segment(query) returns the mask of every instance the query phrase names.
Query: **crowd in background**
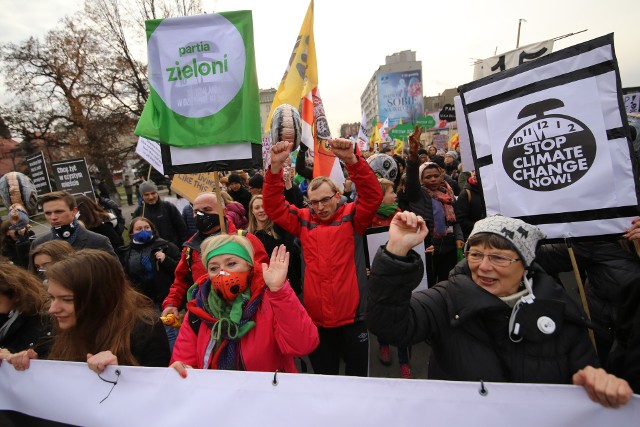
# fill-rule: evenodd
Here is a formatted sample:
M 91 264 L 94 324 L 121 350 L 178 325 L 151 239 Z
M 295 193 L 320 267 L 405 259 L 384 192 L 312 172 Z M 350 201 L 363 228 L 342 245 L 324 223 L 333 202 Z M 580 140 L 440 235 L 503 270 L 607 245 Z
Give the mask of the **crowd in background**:
M 23 217 L 9 218 L 0 225 L 0 362 L 7 359 L 18 369 L 27 369 L 32 358 L 84 361 L 98 373 L 111 364 L 173 367 L 185 378 L 189 368 L 298 372 L 306 355 L 315 374 L 368 376 L 369 330 L 379 337 L 379 362 L 390 365 L 392 344 L 397 346 L 401 377 L 412 378 L 411 364 L 428 362 L 410 359 L 412 345 L 426 340 L 434 349 L 429 365 L 429 378 L 582 384 L 594 400 L 613 407 L 629 399 L 623 378 L 640 393 L 640 261 L 631 240 L 640 240 L 640 221 L 635 222 L 621 239 L 574 244 L 587 293 L 591 321 L 558 283 L 557 274 L 572 269 L 565 245 L 538 245 L 543 238 L 538 228 L 506 218 L 485 218 L 482 188 L 474 171 L 462 171 L 458 146 L 445 150 L 421 144 L 417 129 L 403 155 L 381 152 L 394 162 L 391 168 L 376 169 L 343 138 L 330 141 L 345 171 L 344 191 L 326 177 L 313 178 L 303 145 L 292 167 L 292 142 L 279 142 L 271 148 L 270 167 L 263 171 L 235 171 L 221 178 L 222 198 L 204 191 L 190 203 L 180 198 L 176 204 L 161 199 L 155 182 L 125 176 L 124 187 L 128 205 L 139 204 L 126 228 L 122 212 L 100 193 L 95 199 L 55 192 L 41 196 L 38 202 L 51 229 L 36 237 Z M 363 236 L 374 227 L 389 227 L 389 241 L 367 265 Z M 553 320 L 550 331 L 515 331 L 511 319 L 527 327 L 531 305 Z M 511 226 L 525 227 L 534 238 L 518 241 L 500 231 Z M 424 268 L 431 288 L 411 295 Z M 595 349 L 586 332 L 589 326 L 595 335 Z M 424 242 L 424 253 L 417 254 L 412 248 Z M 220 223 L 219 208 L 224 208 L 224 223 Z

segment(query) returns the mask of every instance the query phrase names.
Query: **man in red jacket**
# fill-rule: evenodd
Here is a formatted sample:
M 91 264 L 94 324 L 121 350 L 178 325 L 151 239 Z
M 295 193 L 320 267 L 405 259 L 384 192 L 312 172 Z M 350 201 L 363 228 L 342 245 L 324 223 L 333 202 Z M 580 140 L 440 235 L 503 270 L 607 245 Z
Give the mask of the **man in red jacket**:
M 218 212 L 218 203 L 215 193 L 205 192 L 199 194 L 194 200 L 193 207 L 195 222 L 198 232 L 184 243 L 180 260 L 175 271 L 174 281 L 170 288 L 169 292 L 162 305 L 163 309 L 162 317 L 170 313 L 178 317 L 179 309 L 183 302 L 187 291 L 199 278 L 207 273 L 206 268 L 201 262 L 200 245 L 206 238 L 219 234 L 221 229 Z M 250 240 L 254 250 L 254 258 L 257 263 L 269 263 L 269 259 L 262 243 L 256 236 L 250 233 L 245 233 L 246 237 Z M 235 234 L 237 231 L 231 220 L 226 220 L 227 234 Z
M 304 306 L 318 328 L 321 343 L 309 357 L 315 373 L 337 375 L 341 357 L 345 363 L 345 373 L 349 375 L 368 376 L 368 335 L 364 320 L 366 273 L 362 236 L 371 222 L 382 200 L 382 192 L 376 177 L 366 162 L 354 154 L 352 142 L 346 139 L 332 139 L 329 143 L 334 154 L 345 163 L 351 179 L 357 187 L 358 196 L 355 202 L 347 204 L 334 182 L 326 177 L 317 177 L 308 186 L 309 208 L 299 208 L 286 202 L 283 194 L 282 167 L 292 148 L 292 143 L 280 141 L 271 148 L 271 169 L 265 173 L 265 183 L 263 189 L 263 207 L 268 216 L 277 224 L 288 232 L 300 238 L 305 264 L 303 292 Z

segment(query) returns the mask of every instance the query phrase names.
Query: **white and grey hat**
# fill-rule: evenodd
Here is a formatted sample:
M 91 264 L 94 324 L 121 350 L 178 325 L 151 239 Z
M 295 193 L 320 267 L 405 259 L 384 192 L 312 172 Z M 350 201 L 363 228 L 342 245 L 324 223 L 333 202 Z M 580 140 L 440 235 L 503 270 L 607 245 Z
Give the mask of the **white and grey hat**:
M 469 238 L 479 233 L 490 233 L 498 235 L 504 238 L 510 242 L 518 253 L 526 267 L 530 266 L 534 259 L 537 245 L 540 240 L 547 237 L 540 229 L 521 220 L 502 216 L 500 215 L 494 215 L 483 219 L 476 222 Z

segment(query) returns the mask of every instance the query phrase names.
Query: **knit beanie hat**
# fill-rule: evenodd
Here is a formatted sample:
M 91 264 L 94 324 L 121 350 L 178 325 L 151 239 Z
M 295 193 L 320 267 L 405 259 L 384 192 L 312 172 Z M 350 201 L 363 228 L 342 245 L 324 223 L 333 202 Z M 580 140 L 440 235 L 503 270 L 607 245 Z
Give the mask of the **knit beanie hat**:
M 419 166 L 419 180 L 421 181 L 424 170 L 428 167 L 434 167 L 441 168 L 439 165 L 433 162 L 425 162 Z
M 255 174 L 249 179 L 248 184 L 250 188 L 262 189 L 264 180 L 262 175 L 258 174 Z
M 228 176 L 228 182 L 229 184 L 236 183 L 242 184 L 242 180 L 241 176 L 235 173 L 233 173 Z
M 149 180 L 150 181 L 145 181 L 140 184 L 139 189 L 140 193 L 142 194 L 150 192 L 157 192 L 158 188 L 157 187 L 153 181 Z
M 457 160 L 458 156 L 457 152 L 452 150 L 446 153 L 445 156 L 449 156 L 453 158 L 455 160 Z
M 497 215 L 477 221 L 469 237 L 470 240 L 475 234 L 482 233 L 489 233 L 498 235 L 509 241 L 519 255 L 525 267 L 529 267 L 534 260 L 536 249 L 538 242 L 547 237 L 540 229 L 521 220 Z M 465 250 L 468 250 L 468 241 Z

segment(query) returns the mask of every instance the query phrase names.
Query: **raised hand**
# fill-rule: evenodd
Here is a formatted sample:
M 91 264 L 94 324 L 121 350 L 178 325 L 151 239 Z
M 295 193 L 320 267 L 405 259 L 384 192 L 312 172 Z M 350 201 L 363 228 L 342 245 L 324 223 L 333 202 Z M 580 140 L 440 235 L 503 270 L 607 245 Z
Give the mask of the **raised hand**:
M 282 167 L 289 155 L 294 144 L 290 142 L 280 141 L 273 145 L 270 150 L 271 172 L 274 173 L 279 173 Z
M 416 125 L 413 132 L 408 136 L 409 142 L 409 152 L 411 160 L 418 160 L 418 152 L 421 146 L 420 139 L 422 133 L 422 129 L 417 125 Z
M 265 283 L 272 292 L 277 292 L 284 286 L 287 276 L 290 255 L 284 245 L 281 245 L 273 249 L 269 265 L 262 263 L 263 275 Z
M 424 240 L 428 233 L 426 224 L 422 217 L 418 216 L 414 213 L 408 211 L 404 211 L 395 215 L 390 225 L 389 232 L 389 240 L 386 246 L 387 251 L 395 255 L 402 256 L 406 256 L 409 251 Z
M 354 164 L 357 162 L 357 158 L 354 153 L 354 149 L 353 142 L 350 140 L 342 138 L 338 138 L 329 140 L 329 144 L 333 153 L 346 164 Z

